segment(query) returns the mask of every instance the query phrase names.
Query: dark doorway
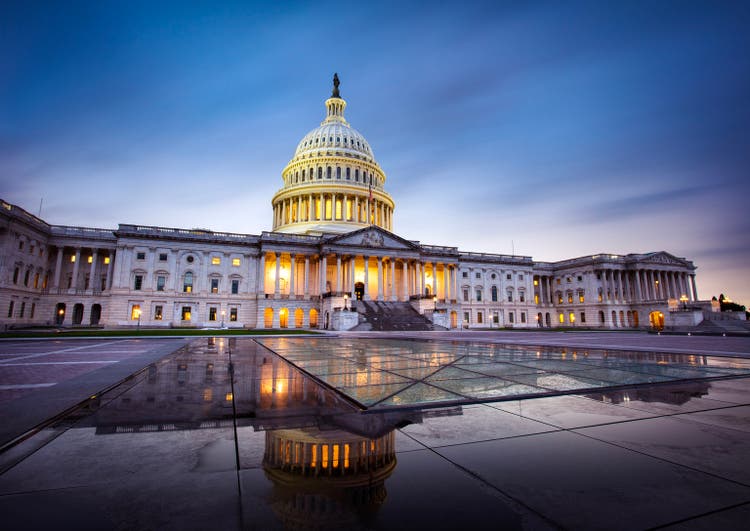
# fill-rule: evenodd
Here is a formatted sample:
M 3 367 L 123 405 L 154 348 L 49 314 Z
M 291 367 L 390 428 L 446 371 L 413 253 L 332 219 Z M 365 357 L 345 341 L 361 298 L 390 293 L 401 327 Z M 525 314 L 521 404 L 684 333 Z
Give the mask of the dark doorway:
M 72 321 L 74 325 L 80 325 L 83 319 L 84 307 L 82 303 L 78 303 L 74 305 Z
M 101 304 L 94 304 L 91 309 L 90 324 L 93 325 L 98 325 L 100 321 L 101 317 Z
M 355 296 L 356 300 L 362 300 L 364 295 L 364 285 L 362 282 L 359 282 L 355 283 Z

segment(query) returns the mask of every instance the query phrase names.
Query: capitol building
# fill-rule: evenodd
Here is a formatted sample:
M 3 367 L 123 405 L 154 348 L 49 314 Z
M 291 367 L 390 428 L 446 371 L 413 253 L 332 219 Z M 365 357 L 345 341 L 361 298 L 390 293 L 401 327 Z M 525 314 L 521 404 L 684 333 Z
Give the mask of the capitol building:
M 307 328 L 385 330 L 389 329 L 581 327 L 607 329 L 668 327 L 691 307 L 699 314 L 710 307 L 710 302 L 698 302 L 694 263 L 663 251 L 622 255 L 605 253 L 553 262 L 538 262 L 527 256 L 469 252 L 452 245 L 429 245 L 397 236 L 395 200 L 387 191 L 387 178 L 366 138 L 345 120 L 346 101 L 341 97 L 336 76 L 332 94 L 325 102 L 325 119 L 301 139 L 291 159 L 281 173 L 282 185 L 271 201 L 271 230 L 253 234 L 121 224 L 113 229 L 53 225 L 4 200 L 0 212 L 0 325 L 3 329 L 36 326 Z

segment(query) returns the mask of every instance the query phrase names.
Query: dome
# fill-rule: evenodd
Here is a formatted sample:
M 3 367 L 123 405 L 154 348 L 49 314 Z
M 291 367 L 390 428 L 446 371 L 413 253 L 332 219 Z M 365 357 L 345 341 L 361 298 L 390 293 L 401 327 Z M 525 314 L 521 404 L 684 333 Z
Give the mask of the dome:
M 320 126 L 307 133 L 297 146 L 293 159 L 306 158 L 330 153 L 340 155 L 358 158 L 374 163 L 374 157 L 371 147 L 363 135 L 346 123 L 338 122 L 323 122 Z

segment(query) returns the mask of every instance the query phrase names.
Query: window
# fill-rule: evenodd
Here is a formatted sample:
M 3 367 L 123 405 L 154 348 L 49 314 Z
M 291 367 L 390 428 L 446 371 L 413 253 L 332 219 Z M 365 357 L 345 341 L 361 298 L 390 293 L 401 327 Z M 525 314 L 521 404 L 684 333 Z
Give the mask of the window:
M 232 261 L 232 266 L 235 267 L 239 267 L 241 264 L 241 259 L 239 258 L 233 258 Z
M 512 290 L 508 290 L 507 293 L 507 302 L 513 302 L 513 294 Z
M 137 252 L 136 255 L 136 259 L 139 260 L 145 260 L 145 252 Z
M 477 312 L 477 322 L 478 324 L 482 324 L 483 322 L 483 313 L 481 312 Z
M 346 180 L 350 180 L 351 176 L 350 168 L 348 166 L 346 169 Z
M 28 287 L 30 274 L 30 270 L 28 270 L 25 272 L 24 279 L 24 283 L 23 281 L 24 286 Z
M 476 297 L 476 301 L 481 302 L 482 300 L 482 290 L 480 289 L 476 289 L 475 291 Z
M 17 284 L 20 271 L 18 267 L 17 266 L 14 270 L 13 277 L 13 283 L 16 284 Z
M 578 295 L 579 301 L 579 303 L 583 303 L 585 302 L 584 291 L 579 291 Z
M 580 312 L 580 319 L 581 323 L 585 323 L 586 322 L 585 313 L 586 312 Z
M 238 294 L 239 290 L 239 280 L 232 280 L 231 285 L 231 294 Z
M 470 317 L 470 313 L 468 312 L 464 312 L 463 315 L 463 322 L 468 324 L 469 322 Z
M 519 293 L 519 301 L 523 303 L 524 301 L 525 303 L 525 292 L 521 291 Z
M 469 291 L 468 289 L 464 289 L 463 292 L 463 298 L 464 302 L 468 302 L 469 300 Z
M 566 280 L 567 283 L 571 283 L 572 282 L 572 278 L 571 277 L 567 277 Z
M 462 278 L 468 278 L 468 272 L 464 271 L 463 273 L 462 271 Z
M 509 319 L 509 323 L 513 324 L 515 319 L 515 315 L 514 312 L 509 312 L 508 317 Z
M 558 293 L 557 300 L 558 298 L 558 304 L 562 304 L 563 302 L 563 298 L 562 293 Z
M 183 288 L 183 292 L 187 293 L 191 293 L 193 290 L 193 276 L 192 272 L 187 272 L 184 277 Z
M 556 284 L 559 285 L 561 284 L 561 278 L 556 278 Z
M 475 278 L 477 279 L 481 279 L 481 273 L 477 272 L 476 274 L 475 272 Z
M 190 321 L 191 319 L 191 307 L 187 306 L 181 308 L 181 320 L 184 321 Z
M 230 307 L 230 322 L 236 322 L 238 318 L 238 312 L 236 307 L 232 307 L 231 309 Z
M 88 256 L 87 259 L 87 263 L 90 264 L 93 262 L 93 256 Z
M 326 177 L 327 179 L 331 179 L 332 175 L 332 169 L 329 165 L 326 170 Z
M 76 257 L 75 255 L 71 255 L 70 260 L 71 263 L 74 263 L 76 261 Z
M 167 253 L 160 253 L 159 256 L 159 261 L 165 262 L 165 260 L 166 262 L 168 257 Z
M 106 265 L 110 264 L 110 259 L 109 257 L 105 257 L 104 260 L 104 265 Z
M 497 286 L 492 286 L 491 289 L 491 298 L 492 302 L 497 302 L 498 298 L 498 293 Z
M 159 321 L 163 319 L 163 307 L 160 305 L 156 305 L 154 311 L 154 320 L 155 320 Z
M 30 313 L 30 318 L 34 319 L 35 309 L 35 303 L 32 303 Z
M 215 307 L 209 307 L 209 321 L 216 321 L 217 319 L 217 308 Z
M 341 169 L 342 168 L 338 167 L 336 169 L 336 177 L 337 179 L 341 179 Z
M 572 312 L 569 312 L 569 321 L 571 324 L 576 322 L 574 321 L 576 320 L 574 312 L 570 311 Z
M 131 308 L 131 320 L 140 320 L 141 312 L 140 305 L 136 304 L 133 304 Z
M 221 264 L 221 260 L 220 257 L 212 257 L 211 260 L 211 264 L 214 265 L 219 265 Z
M 157 277 L 157 291 L 164 291 L 165 289 L 166 277 L 162 275 L 158 276 Z
M 23 250 L 24 245 L 24 241 L 20 240 L 22 241 L 19 241 L 19 245 L 18 248 L 19 250 Z
M 492 273 L 491 275 L 491 279 L 494 280 L 496 279 L 496 274 Z
M 143 276 L 141 275 L 135 275 L 134 280 L 134 290 L 141 290 L 142 288 Z
M 186 257 L 186 261 L 189 263 L 193 263 L 194 259 L 195 258 L 191 255 L 189 255 Z
M 512 278 L 511 274 L 506 274 L 506 280 L 511 280 Z
M 519 274 L 518 277 L 519 280 L 522 281 L 524 280 L 524 276 L 523 274 Z
M 13 316 L 14 305 L 14 301 L 10 301 L 9 303 L 9 307 L 7 316 L 8 318 L 12 318 Z
M 582 276 L 578 275 L 580 276 L 577 276 L 577 281 L 580 282 L 582 281 Z
M 564 324 L 565 320 L 564 317 L 564 313 L 560 312 L 559 315 L 559 322 L 560 324 Z
M 602 302 L 603 300 L 602 288 L 599 288 L 598 290 L 598 294 L 597 296 L 598 302 Z
M 569 304 L 573 302 L 573 297 L 572 293 L 569 292 L 567 295 L 567 300 Z
M 526 323 L 526 313 L 524 312 L 520 313 L 521 323 Z
M 211 293 L 218 293 L 219 289 L 219 279 L 217 278 L 212 278 L 211 280 L 210 278 L 211 284 Z
M 39 273 L 36 273 L 34 277 L 33 287 L 36 289 L 39 287 Z
M 493 311 L 493 323 L 495 324 L 499 324 L 499 312 L 495 311 L 494 313 Z

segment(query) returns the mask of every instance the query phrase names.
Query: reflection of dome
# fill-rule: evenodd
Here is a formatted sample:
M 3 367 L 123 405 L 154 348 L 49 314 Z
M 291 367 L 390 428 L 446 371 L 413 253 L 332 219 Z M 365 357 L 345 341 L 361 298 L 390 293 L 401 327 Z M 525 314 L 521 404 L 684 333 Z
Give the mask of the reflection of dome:
M 321 431 L 315 428 L 267 431 L 263 467 L 267 476 L 274 483 L 273 506 L 274 511 L 288 528 L 309 529 L 353 526 L 361 515 L 376 511 L 384 502 L 387 495 L 384 482 L 391 474 L 396 465 L 395 448 L 395 434 L 393 430 L 378 438 L 367 438 L 343 430 Z
M 371 147 L 363 135 L 351 127 L 344 117 L 346 102 L 339 96 L 337 80 L 333 96 L 326 101 L 326 117 L 319 127 L 315 128 L 302 138 L 292 159 L 282 172 L 283 185 L 272 200 L 274 214 L 273 231 L 292 233 L 340 233 L 352 231 L 370 225 L 376 225 L 392 231 L 392 216 L 395 205 L 391 197 L 384 191 L 385 174 L 375 160 Z

